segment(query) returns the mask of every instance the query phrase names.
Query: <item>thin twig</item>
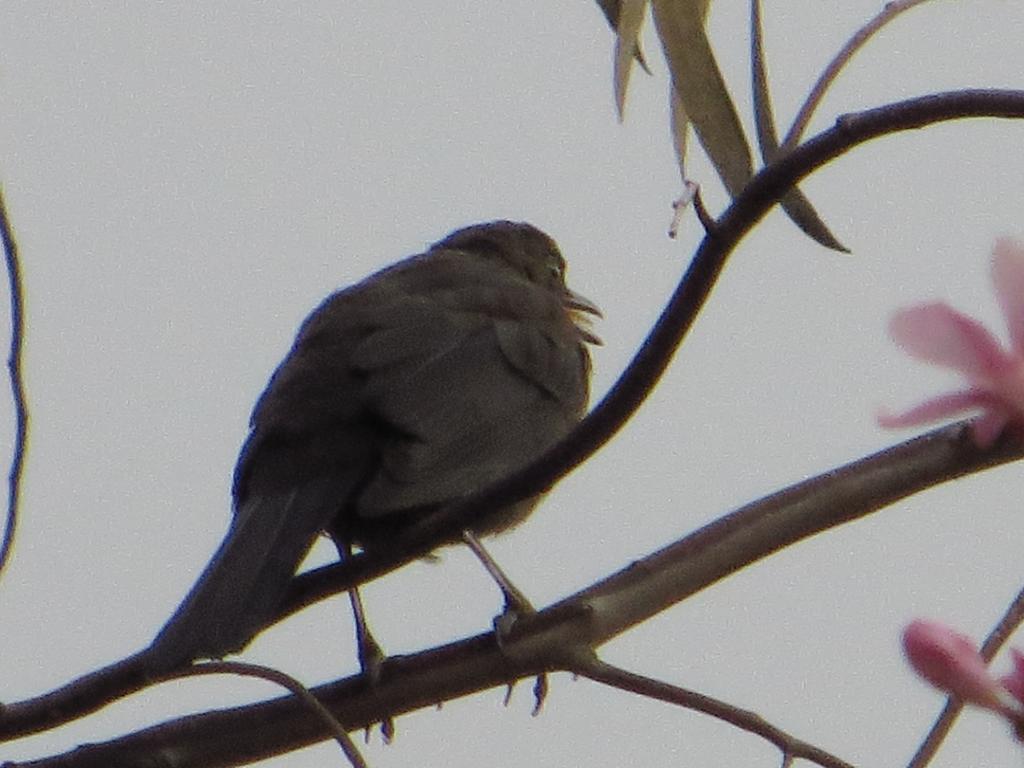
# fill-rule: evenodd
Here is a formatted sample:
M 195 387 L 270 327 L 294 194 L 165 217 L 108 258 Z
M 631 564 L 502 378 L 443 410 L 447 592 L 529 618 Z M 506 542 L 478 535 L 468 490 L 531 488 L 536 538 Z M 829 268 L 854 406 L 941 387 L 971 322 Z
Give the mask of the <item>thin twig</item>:
M 279 670 L 269 667 L 249 663 L 226 661 L 211 661 L 192 666 L 176 672 L 169 676 L 166 680 L 217 674 L 229 674 L 262 679 L 279 685 L 290 691 L 304 703 L 316 716 L 322 720 L 354 768 L 369 768 L 352 739 L 334 716 L 313 694 L 308 688 L 295 678 Z
M 763 161 L 768 164 L 778 154 L 778 140 L 768 81 L 767 65 L 764 48 L 762 16 L 760 0 L 751 0 L 751 45 L 752 91 L 756 131 Z
M 930 762 L 947 736 L 963 708 L 963 704 L 958 700 L 950 697 L 916 753 L 908 764 L 908 768 L 925 768 Z M 1024 621 L 1024 588 L 1022 588 L 999 621 L 986 638 L 980 649 L 980 656 L 990 663 L 998 652 Z
M 894 0 L 887 3 L 877 15 L 855 33 L 829 63 L 819 77 L 797 115 L 782 144 L 782 151 L 790 150 L 800 140 L 821 100 L 840 72 L 862 46 L 876 33 L 890 21 L 903 12 L 927 0 Z
M 826 768 L 854 768 L 851 764 L 807 742 L 797 738 L 767 721 L 757 713 L 737 707 L 703 694 L 628 671 L 594 658 L 585 665 L 572 670 L 576 674 L 616 688 L 704 713 L 765 739 L 775 745 L 782 753 L 785 761 L 797 758 L 808 760 Z
M 779 141 L 768 81 L 768 68 L 765 51 L 760 0 L 751 0 L 751 68 L 752 92 L 756 132 L 761 155 L 765 164 L 772 162 L 780 153 Z M 849 253 L 849 249 L 839 241 L 822 219 L 809 199 L 794 185 L 781 199 L 780 204 L 790 219 L 807 235 L 823 246 L 842 253 Z
M 717 227 L 717 223 L 706 207 L 703 200 L 700 186 L 696 184 L 693 194 L 693 204 L 695 213 L 705 232 L 707 237 L 713 237 Z
M 11 337 L 8 361 L 9 376 L 15 412 L 16 432 L 8 480 L 8 498 L 5 527 L 0 549 L 0 576 L 2 574 L 11 554 L 15 535 L 22 474 L 27 446 L 29 416 L 22 371 L 22 356 L 24 336 L 23 286 L 17 247 L 4 200 L 2 187 L 0 187 L 0 231 L 9 280 L 11 323 Z

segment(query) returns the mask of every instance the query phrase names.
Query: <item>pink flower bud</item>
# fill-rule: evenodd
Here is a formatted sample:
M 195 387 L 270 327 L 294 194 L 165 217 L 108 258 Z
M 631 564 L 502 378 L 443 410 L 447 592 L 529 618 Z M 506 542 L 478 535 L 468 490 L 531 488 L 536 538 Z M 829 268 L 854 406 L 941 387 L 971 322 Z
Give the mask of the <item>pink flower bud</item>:
M 1014 698 L 1024 706 L 1024 654 L 1015 648 L 1011 648 L 1010 652 L 1013 663 L 1013 671 L 1000 679 L 1001 684 Z
M 923 678 L 939 689 L 955 696 L 965 702 L 1002 712 L 1005 708 L 1002 702 L 1002 686 L 989 672 L 987 666 L 969 638 L 938 622 L 915 620 L 904 630 L 903 639 L 904 650 L 911 665 Z

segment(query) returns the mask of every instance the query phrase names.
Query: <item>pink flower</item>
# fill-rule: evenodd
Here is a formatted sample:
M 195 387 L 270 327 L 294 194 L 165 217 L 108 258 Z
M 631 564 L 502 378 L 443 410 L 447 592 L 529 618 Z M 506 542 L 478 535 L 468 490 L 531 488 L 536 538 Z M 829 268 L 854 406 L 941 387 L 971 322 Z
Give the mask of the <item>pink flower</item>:
M 961 372 L 969 385 L 963 390 L 938 396 L 900 414 L 880 413 L 878 423 L 885 428 L 898 428 L 923 424 L 981 409 L 982 415 L 971 425 L 975 442 L 981 447 L 990 447 L 1008 424 L 1024 422 L 1024 245 L 1008 237 L 996 241 L 991 262 L 992 281 L 1009 331 L 1010 349 L 1006 350 L 992 334 L 977 321 L 938 301 L 902 310 L 891 319 L 889 330 L 895 342 L 916 358 Z
M 1014 667 L 1013 671 L 1009 674 L 1002 677 L 1000 681 L 1004 688 L 1009 691 L 1012 696 L 1020 702 L 1024 703 L 1024 654 L 1015 648 L 1011 648 L 1010 652 Z
M 911 665 L 917 673 L 935 687 L 959 698 L 963 701 L 999 711 L 1001 707 L 1001 686 L 989 672 L 986 664 L 969 638 L 940 623 L 918 619 L 908 625 L 903 634 L 904 650 Z
M 903 634 L 903 647 L 909 662 L 916 672 L 935 687 L 963 701 L 996 712 L 1009 720 L 1020 738 L 1024 738 L 1024 654 L 1012 649 L 1014 672 L 1000 679 L 992 675 L 970 639 L 941 623 L 919 619 L 909 623 Z

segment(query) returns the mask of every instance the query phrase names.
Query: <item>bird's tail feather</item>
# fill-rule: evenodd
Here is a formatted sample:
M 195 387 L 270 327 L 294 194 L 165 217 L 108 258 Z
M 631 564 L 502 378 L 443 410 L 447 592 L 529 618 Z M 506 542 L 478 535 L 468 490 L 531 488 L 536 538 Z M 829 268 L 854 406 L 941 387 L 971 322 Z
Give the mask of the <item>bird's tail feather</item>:
M 327 480 L 306 484 L 283 494 L 255 495 L 241 506 L 225 539 L 191 591 L 155 639 L 148 652 L 156 669 L 173 669 L 199 658 L 220 658 L 246 646 L 278 607 L 292 578 L 320 532 L 326 527 L 337 510 L 340 490 Z

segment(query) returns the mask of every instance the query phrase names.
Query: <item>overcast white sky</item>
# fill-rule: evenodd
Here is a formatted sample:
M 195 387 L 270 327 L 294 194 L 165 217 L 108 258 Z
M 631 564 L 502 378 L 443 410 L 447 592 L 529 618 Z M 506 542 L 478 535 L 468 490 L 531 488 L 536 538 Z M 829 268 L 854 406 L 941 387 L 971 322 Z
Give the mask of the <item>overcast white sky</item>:
M 142 648 L 168 617 L 222 537 L 228 521 L 230 475 L 252 404 L 303 317 L 325 294 L 474 220 L 527 219 L 554 235 L 569 261 L 571 285 L 603 306 L 594 395 L 600 397 L 624 366 L 683 270 L 699 235 L 692 217 L 680 242 L 664 237 L 679 181 L 668 137 L 665 66 L 648 28 L 653 77 L 635 76 L 624 126 L 615 121 L 610 81 L 612 36 L 593 2 L 340 2 L 201 4 L 5 0 L 0 6 L 0 174 L 21 246 L 28 302 L 27 374 L 34 426 L 16 556 L 0 584 L 0 699 L 14 702 Z M 885 320 L 898 305 L 942 297 L 995 325 L 1000 319 L 988 286 L 987 257 L 994 236 L 1023 231 L 1024 124 L 974 120 L 874 142 L 815 175 L 804 187 L 853 256 L 825 252 L 775 213 L 738 250 L 701 320 L 658 391 L 619 438 L 563 483 L 527 525 L 493 543 L 493 553 L 538 606 L 558 599 L 749 500 L 907 436 L 883 433 L 872 422 L 876 406 L 905 406 L 954 382 L 905 359 L 885 338 Z M 903 765 L 942 702 L 905 670 L 897 645 L 901 626 L 913 615 L 937 616 L 983 635 L 1021 584 L 1021 468 L 1010 466 L 930 493 L 776 556 L 709 590 L 604 648 L 608 660 L 734 702 L 860 765 Z M 528 685 L 503 709 L 498 690 L 398 719 L 397 743 L 364 747 L 371 765 L 608 766 L 773 766 L 774 748 L 714 720 L 556 675 L 544 715 L 531 719 Z M 1020 87 L 1024 5 L 1003 0 L 935 1 L 910 12 L 872 43 L 840 80 L 815 124 L 820 130 L 840 113 L 934 90 L 969 86 Z M 448 550 L 441 565 L 415 564 L 366 588 L 367 610 L 386 649 L 405 653 L 484 630 L 499 607 L 499 596 L 467 552 Z M 766 3 L 767 43 L 781 125 L 785 125 L 822 65 L 880 1 Z M 49 754 L 190 711 L 277 695 L 270 685 L 216 679 L 163 686 L 54 733 L 0 748 L 0 760 Z M 245 658 L 278 666 L 310 684 L 349 674 L 356 665 L 346 604 L 341 598 L 309 610 L 255 642 Z M 1020 764 L 1020 753 L 999 721 L 971 714 L 937 761 L 940 766 Z M 749 125 L 746 1 L 718 0 L 710 24 L 723 68 Z M 266 763 L 275 767 L 342 764 L 332 744 Z M 712 171 L 696 156 L 692 169 L 717 211 L 724 200 Z

